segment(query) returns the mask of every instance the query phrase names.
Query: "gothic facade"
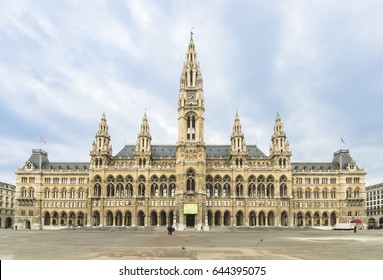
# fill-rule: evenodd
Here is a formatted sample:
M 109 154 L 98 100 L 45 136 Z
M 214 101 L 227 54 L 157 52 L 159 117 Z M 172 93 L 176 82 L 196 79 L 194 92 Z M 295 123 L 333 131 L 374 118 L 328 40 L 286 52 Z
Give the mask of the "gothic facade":
M 257 147 L 246 143 L 239 116 L 235 116 L 229 145 L 210 145 L 205 143 L 204 116 L 205 109 L 204 100 L 203 80 L 192 35 L 181 74 L 178 102 L 178 138 L 175 145 L 153 145 L 148 118 L 145 112 L 135 145 L 126 145 L 117 154 L 113 155 L 106 115 L 102 115 L 91 149 L 89 162 L 49 162 L 46 151 L 34 150 L 24 166 L 16 171 L 17 203 L 15 222 L 19 228 L 44 228 L 76 226 L 97 227 L 101 226 L 152 227 L 172 225 L 179 230 L 190 228 L 208 230 L 216 227 L 269 226 L 295 227 L 302 226 L 329 226 L 356 218 L 365 220 L 365 171 L 359 168 L 346 149 L 337 151 L 330 162 L 296 163 L 291 161 L 291 151 L 280 115 L 277 114 L 271 136 L 271 143 L 268 156 Z

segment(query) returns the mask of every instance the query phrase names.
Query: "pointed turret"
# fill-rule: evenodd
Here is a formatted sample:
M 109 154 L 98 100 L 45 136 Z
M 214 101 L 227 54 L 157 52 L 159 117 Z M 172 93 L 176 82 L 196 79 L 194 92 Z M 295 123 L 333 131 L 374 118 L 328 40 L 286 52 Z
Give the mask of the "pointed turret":
M 151 154 L 151 141 L 152 139 L 150 134 L 150 130 L 147 116 L 145 111 L 145 113 L 141 124 L 141 128 L 137 138 L 136 149 L 135 153 L 137 158 L 138 165 L 141 167 L 144 167 L 149 163 Z
M 284 130 L 280 115 L 277 112 L 277 114 L 274 127 L 274 132 L 271 138 L 272 143 L 270 147 L 270 156 L 274 161 L 275 164 L 281 166 L 281 167 L 285 167 L 289 166 L 290 163 L 291 153 L 289 145 L 286 134 Z
M 234 155 L 246 155 L 246 145 L 240 122 L 240 117 L 239 119 L 238 113 L 236 113 L 231 138 L 231 154 Z
M 91 159 L 91 166 L 93 167 L 100 168 L 107 165 L 110 161 L 112 156 L 112 147 L 110 143 L 111 138 L 108 132 L 108 126 L 106 117 L 104 112 L 98 127 L 98 130 L 92 145 L 92 149 L 90 153 Z
M 232 160 L 232 164 L 238 167 L 242 167 L 245 163 L 247 152 L 246 144 L 244 134 L 243 134 L 238 113 L 236 113 L 231 138 L 231 150 L 230 152 Z

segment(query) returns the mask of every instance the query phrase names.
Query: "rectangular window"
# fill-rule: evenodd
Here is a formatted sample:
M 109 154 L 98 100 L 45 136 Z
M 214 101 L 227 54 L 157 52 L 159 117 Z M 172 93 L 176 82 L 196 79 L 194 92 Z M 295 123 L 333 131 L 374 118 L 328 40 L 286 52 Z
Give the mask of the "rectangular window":
M 359 177 L 354 177 L 354 182 L 355 184 L 359 183 Z
M 346 183 L 352 183 L 352 177 L 347 177 L 346 179 Z
M 27 183 L 27 177 L 22 177 L 21 179 L 22 183 Z
M 70 178 L 70 183 L 72 184 L 76 184 L 76 178 Z
M 50 184 L 51 182 L 51 178 L 45 178 L 45 184 Z
M 305 178 L 305 184 L 311 184 L 311 178 Z
M 336 184 L 336 178 L 330 178 L 330 184 Z
M 29 177 L 29 183 L 35 183 L 35 177 Z
M 59 179 L 60 178 L 57 177 L 53 178 L 53 182 L 54 184 L 58 184 L 59 183 Z
M 328 178 L 322 178 L 322 184 L 328 184 Z
M 313 181 L 314 184 L 319 184 L 319 178 L 314 178 Z

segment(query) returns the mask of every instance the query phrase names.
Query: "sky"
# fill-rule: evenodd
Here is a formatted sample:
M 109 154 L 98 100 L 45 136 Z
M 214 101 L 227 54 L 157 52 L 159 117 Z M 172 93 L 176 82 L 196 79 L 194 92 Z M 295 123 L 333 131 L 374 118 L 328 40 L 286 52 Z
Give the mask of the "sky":
M 15 169 L 23 167 L 34 149 L 44 149 L 52 162 L 89 162 L 89 152 L 103 112 L 107 118 L 114 156 L 127 144 L 135 144 L 145 110 L 148 117 L 153 144 L 175 145 L 177 140 L 177 106 L 180 76 L 192 30 L 204 83 L 205 107 L 205 144 L 229 144 L 236 111 L 238 112 L 247 145 L 256 144 L 268 156 L 276 114 L 280 114 L 292 151 L 292 162 L 332 162 L 333 152 L 347 148 L 359 167 L 366 169 L 366 186 L 383 182 L 383 114 L 382 109 L 383 75 L 383 1 L 376 0 L 266 1 L 199 1 L 100 1 L 96 0 L 16 1 L 0 0 L 0 176 L 0 181 L 15 184 Z

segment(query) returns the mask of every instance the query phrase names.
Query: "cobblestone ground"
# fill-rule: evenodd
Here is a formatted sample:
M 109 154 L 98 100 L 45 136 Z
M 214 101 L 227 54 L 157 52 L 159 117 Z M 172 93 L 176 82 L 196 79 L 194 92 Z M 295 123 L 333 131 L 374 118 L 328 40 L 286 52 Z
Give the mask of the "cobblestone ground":
M 324 230 L 304 228 L 282 228 L 262 227 L 264 228 L 216 229 L 204 232 L 191 230 L 179 231 L 172 235 L 168 235 L 165 228 L 145 229 L 112 228 L 92 229 L 78 228 L 72 229 L 50 230 L 0 230 L 0 259 L 37 260 L 142 260 L 171 259 L 218 260 L 222 259 L 229 260 L 247 259 L 270 260 L 383 260 L 383 230 L 345 231 Z

